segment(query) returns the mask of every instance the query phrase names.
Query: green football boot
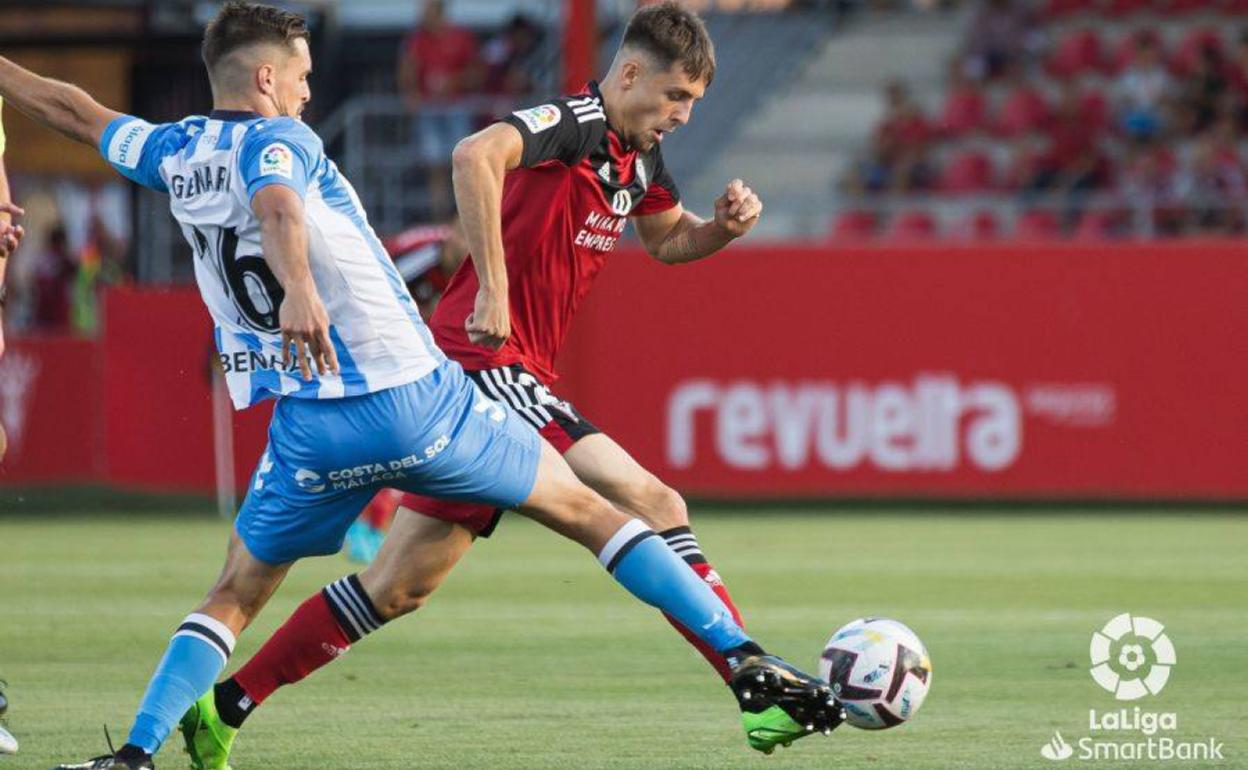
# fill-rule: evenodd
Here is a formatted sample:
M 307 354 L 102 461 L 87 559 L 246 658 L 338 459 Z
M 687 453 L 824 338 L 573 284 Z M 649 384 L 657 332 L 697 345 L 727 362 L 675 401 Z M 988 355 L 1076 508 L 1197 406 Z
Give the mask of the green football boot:
M 788 746 L 794 741 L 817 732 L 828 734 L 844 720 L 844 712 L 826 682 L 803 673 L 776 657 L 755 655 L 746 658 L 735 667 L 729 684 L 741 707 L 743 724 L 750 747 L 766 754 L 771 754 L 777 745 Z
M 214 692 L 210 690 L 196 701 L 182 718 L 179 727 L 185 742 L 185 750 L 190 756 L 191 767 L 195 770 L 233 770 L 228 763 L 230 750 L 238 730 L 227 725 L 220 718 L 216 710 Z

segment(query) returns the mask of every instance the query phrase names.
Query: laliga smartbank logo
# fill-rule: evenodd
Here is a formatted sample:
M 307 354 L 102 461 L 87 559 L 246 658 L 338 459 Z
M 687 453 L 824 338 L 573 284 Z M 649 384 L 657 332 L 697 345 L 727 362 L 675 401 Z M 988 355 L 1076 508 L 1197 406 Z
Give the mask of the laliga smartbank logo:
M 1090 707 L 1087 719 L 1088 735 L 1067 743 L 1058 730 L 1040 749 L 1041 757 L 1056 762 L 1070 760 L 1209 762 L 1224 759 L 1222 742 L 1213 737 L 1198 739 L 1177 735 L 1180 728 L 1178 713 L 1149 710 L 1135 706 L 1101 711 Z M 1160 622 L 1152 618 L 1124 613 L 1113 618 L 1092 635 L 1090 646 L 1091 678 L 1119 701 L 1131 701 L 1158 695 L 1166 685 L 1177 660 L 1175 648 Z
M 1160 693 L 1168 681 L 1171 668 L 1177 661 L 1174 646 L 1166 635 L 1162 624 L 1150 618 L 1123 613 L 1110 620 L 1101 630 L 1093 634 L 1090 649 L 1092 666 L 1091 673 L 1093 679 L 1104 689 L 1114 694 L 1117 700 L 1129 701 Z M 1112 664 L 1116 657 L 1117 671 Z

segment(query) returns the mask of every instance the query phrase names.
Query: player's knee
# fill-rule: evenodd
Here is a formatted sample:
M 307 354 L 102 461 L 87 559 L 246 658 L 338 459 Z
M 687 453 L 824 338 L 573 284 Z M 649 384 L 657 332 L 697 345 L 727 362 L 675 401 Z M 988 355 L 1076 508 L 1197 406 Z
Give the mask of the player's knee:
M 683 497 L 672 488 L 655 479 L 648 490 L 647 496 L 650 502 L 651 525 L 659 531 L 689 525 L 687 505 Z

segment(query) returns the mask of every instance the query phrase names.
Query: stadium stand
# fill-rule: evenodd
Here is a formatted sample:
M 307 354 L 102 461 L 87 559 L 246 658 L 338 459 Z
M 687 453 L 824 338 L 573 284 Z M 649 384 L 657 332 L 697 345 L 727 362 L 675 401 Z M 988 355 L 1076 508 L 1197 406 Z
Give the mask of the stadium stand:
M 937 10 L 859 8 L 840 22 L 784 86 L 742 114 L 741 127 L 696 175 L 695 189 L 722 183 L 720 167 L 744 170 L 769 201 L 769 218 L 759 227 L 762 237 L 824 236 L 840 242 L 916 237 L 920 211 L 931 216 L 930 236 L 949 239 L 1178 237 L 1239 233 L 1246 221 L 1245 130 L 1248 125 L 1248 1 L 1223 0 L 986 0 Z

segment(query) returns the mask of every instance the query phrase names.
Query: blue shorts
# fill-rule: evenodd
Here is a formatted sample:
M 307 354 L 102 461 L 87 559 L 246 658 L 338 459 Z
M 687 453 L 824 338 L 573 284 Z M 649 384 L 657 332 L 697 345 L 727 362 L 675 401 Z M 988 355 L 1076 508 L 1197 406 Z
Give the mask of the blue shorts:
M 307 556 L 332 554 L 341 549 L 347 529 L 379 489 L 388 487 L 446 499 L 484 503 L 501 508 L 512 508 L 528 498 L 534 485 L 541 451 L 541 439 L 520 416 L 484 396 L 456 362 L 448 361 L 424 378 L 403 386 L 349 398 L 319 400 L 287 398 L 278 400 L 269 429 L 269 440 L 234 526 L 253 556 L 274 565 Z

